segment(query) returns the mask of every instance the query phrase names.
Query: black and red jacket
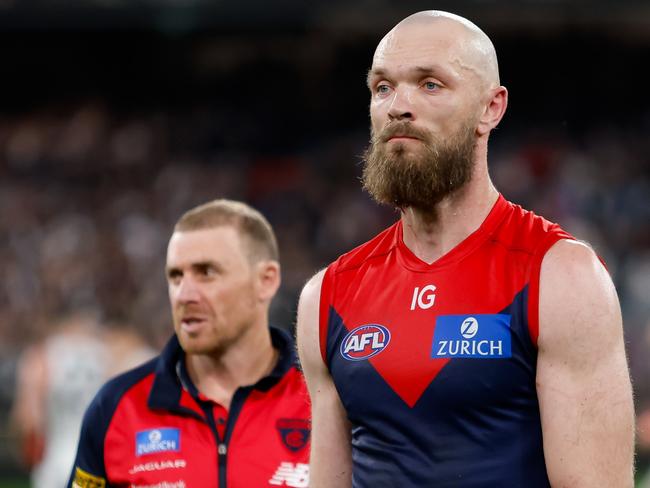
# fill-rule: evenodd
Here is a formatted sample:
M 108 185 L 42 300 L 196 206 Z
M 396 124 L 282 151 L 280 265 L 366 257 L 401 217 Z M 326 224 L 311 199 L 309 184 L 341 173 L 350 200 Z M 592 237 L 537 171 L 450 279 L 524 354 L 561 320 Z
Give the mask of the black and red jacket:
M 285 332 L 271 327 L 272 344 L 281 353 L 273 371 L 254 385 L 239 388 L 234 394 L 229 412 L 202 396 L 191 382 L 185 366 L 184 353 L 174 335 L 161 354 L 147 363 L 108 382 L 98 393 L 88 408 L 84 417 L 76 459 L 69 485 L 78 487 L 189 488 L 243 488 L 273 486 L 308 487 L 309 423 L 310 410 L 307 390 L 301 373 L 297 368 L 293 342 Z

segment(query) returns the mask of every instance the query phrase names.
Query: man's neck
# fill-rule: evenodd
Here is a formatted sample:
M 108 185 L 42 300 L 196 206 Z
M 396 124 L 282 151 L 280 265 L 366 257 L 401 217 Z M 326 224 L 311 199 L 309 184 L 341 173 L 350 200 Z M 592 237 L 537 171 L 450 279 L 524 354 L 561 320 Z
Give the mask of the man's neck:
M 268 327 L 264 328 L 256 328 L 235 344 L 228 347 L 227 351 L 219 355 L 197 354 L 188 354 L 185 359 L 189 375 L 198 390 L 207 397 L 228 409 L 235 391 L 240 387 L 254 384 L 261 379 L 271 373 L 278 360 L 279 354 L 278 350 L 273 347 Z
M 487 177 L 471 181 L 463 188 L 442 200 L 435 208 L 433 213 L 424 213 L 410 207 L 402 210 L 403 240 L 405 245 L 422 261 L 430 264 L 449 252 L 480 227 L 484 221 L 498 198 L 498 193 Z

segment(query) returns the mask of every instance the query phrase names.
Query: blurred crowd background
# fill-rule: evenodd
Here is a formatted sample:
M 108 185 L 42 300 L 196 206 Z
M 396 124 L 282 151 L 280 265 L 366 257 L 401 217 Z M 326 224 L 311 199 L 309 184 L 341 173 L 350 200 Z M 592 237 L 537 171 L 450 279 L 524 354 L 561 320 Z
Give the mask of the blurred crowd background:
M 82 312 L 91 327 L 134 331 L 157 350 L 172 333 L 164 276 L 166 243 L 176 219 L 188 208 L 219 196 L 247 201 L 267 215 L 279 238 L 284 282 L 272 310 L 273 323 L 292 329 L 298 294 L 306 279 L 341 253 L 364 241 L 398 218 L 394 211 L 374 205 L 359 186 L 360 158 L 368 139 L 366 75 L 376 43 L 393 24 L 411 12 L 431 8 L 447 9 L 473 19 L 495 41 L 504 85 L 510 89 L 510 108 L 501 126 L 493 133 L 489 158 L 494 183 L 506 197 L 559 223 L 579 238 L 589 241 L 606 262 L 620 294 L 639 419 L 650 407 L 650 99 L 642 69 L 650 57 L 650 9 L 646 2 L 531 0 L 516 3 L 487 0 L 447 2 L 347 1 L 222 3 L 197 0 L 139 1 L 101 0 L 78 2 L 0 0 L 0 311 L 0 487 L 19 486 L 28 478 L 8 416 L 15 394 L 17 364 L 26 348 L 46 338 L 62 320 Z M 650 433 L 639 435 L 639 482 L 650 459 Z

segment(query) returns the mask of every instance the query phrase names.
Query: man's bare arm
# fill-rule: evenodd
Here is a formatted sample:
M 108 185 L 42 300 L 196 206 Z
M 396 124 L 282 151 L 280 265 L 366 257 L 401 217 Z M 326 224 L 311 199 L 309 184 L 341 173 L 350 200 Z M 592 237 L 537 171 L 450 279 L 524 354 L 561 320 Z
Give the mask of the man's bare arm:
M 631 386 L 625 353 L 620 308 L 614 287 L 608 274 L 591 249 L 582 243 L 571 241 L 561 241 L 554 245 L 544 258 L 541 269 L 537 385 L 541 413 L 545 456 L 550 481 L 553 487 L 579 488 L 588 487 L 604 487 L 631 488 L 633 484 L 634 430 L 634 413 Z
M 322 360 L 319 343 L 319 315 L 320 293 L 324 271 L 320 271 L 306 284 L 302 292 L 298 308 L 297 325 L 297 340 L 299 354 L 311 399 L 312 411 L 312 424 L 310 470 L 310 488 L 345 488 L 351 486 L 351 468 L 350 425 L 329 372 Z

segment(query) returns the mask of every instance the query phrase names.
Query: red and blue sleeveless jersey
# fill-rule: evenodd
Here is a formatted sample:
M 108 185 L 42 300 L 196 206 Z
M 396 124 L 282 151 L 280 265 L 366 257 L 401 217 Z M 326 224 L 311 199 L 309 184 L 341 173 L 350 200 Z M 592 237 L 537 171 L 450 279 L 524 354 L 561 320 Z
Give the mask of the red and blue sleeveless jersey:
M 192 383 L 185 367 L 184 354 L 174 335 L 160 356 L 143 365 L 108 382 L 98 393 L 85 412 L 76 459 L 68 486 L 86 488 L 123 487 L 138 488 L 239 488 L 284 486 L 307 487 L 309 472 L 310 405 L 302 373 L 297 368 L 293 342 L 286 332 L 272 328 L 271 335 L 274 347 L 279 351 L 279 359 L 273 371 L 253 385 L 241 387 L 235 392 L 228 412 L 199 393 Z
M 545 466 L 539 408 L 535 383 L 537 354 L 539 275 L 543 255 L 557 240 L 573 238 L 558 226 L 505 200 L 501 195 L 482 225 L 459 245 L 430 265 L 420 260 L 403 243 L 401 221 L 331 264 L 324 275 L 320 303 L 320 349 L 352 426 L 353 487 L 401 486 L 447 488 L 520 487 L 533 488 L 550 486 Z

